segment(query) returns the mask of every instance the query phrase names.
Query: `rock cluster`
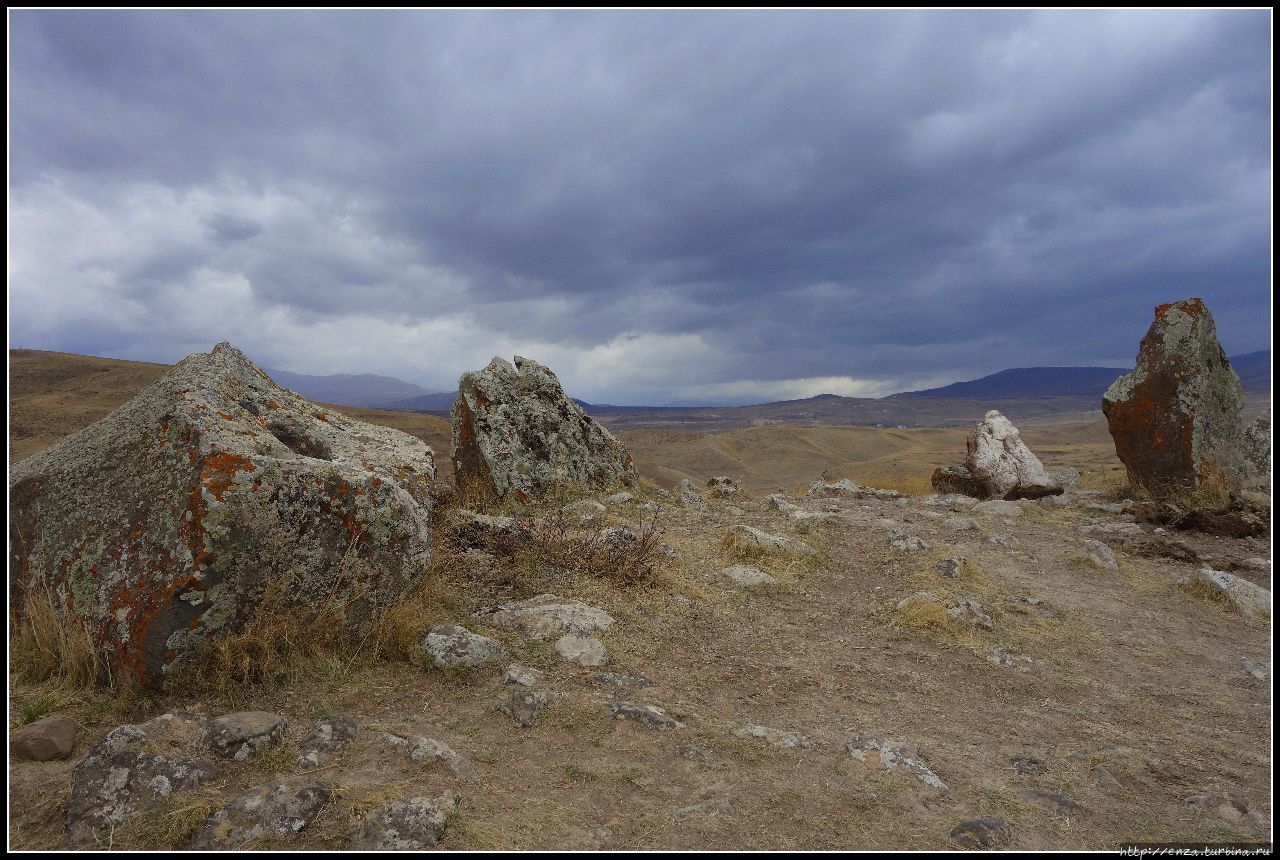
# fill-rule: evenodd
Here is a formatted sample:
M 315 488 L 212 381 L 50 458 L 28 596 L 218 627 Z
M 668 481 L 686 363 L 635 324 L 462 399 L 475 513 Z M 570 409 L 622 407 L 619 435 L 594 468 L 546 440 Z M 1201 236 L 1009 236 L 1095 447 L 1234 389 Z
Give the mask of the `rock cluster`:
M 318 594 L 341 600 L 355 635 L 375 607 L 413 586 L 428 568 L 431 540 L 431 489 L 436 473 L 432 449 L 414 437 L 328 411 L 278 386 L 233 345 L 222 343 L 208 353 L 195 353 L 105 418 L 14 465 L 10 473 L 12 610 L 23 613 L 30 593 L 50 593 L 67 622 L 84 624 L 117 676 L 130 675 L 145 685 L 198 661 L 212 641 L 242 627 L 256 617 L 270 588 L 279 609 L 313 604 Z
M 464 373 L 459 381 L 459 394 L 452 409 L 452 454 L 457 485 L 499 500 L 512 496 L 522 501 L 542 496 L 554 487 L 600 490 L 623 485 L 637 487 L 640 478 L 627 449 L 565 394 L 554 372 L 530 359 L 517 356 L 514 365 L 496 356 L 484 370 Z
M 1218 340 L 1214 319 L 1201 299 L 1193 298 L 1156 307 L 1154 321 L 1142 341 L 1134 370 L 1116 380 L 1103 395 L 1102 406 L 1120 460 L 1124 463 L 1131 484 L 1159 491 L 1176 488 L 1193 489 L 1206 485 L 1237 489 L 1244 473 L 1240 416 L 1243 400 L 1243 389 Z

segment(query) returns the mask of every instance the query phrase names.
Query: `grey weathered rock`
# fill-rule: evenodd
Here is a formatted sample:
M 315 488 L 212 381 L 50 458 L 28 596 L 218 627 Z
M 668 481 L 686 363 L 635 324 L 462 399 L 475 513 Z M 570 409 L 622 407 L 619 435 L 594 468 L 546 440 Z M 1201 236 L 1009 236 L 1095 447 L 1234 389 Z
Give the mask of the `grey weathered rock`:
M 1243 435 L 1244 454 L 1250 485 L 1266 487 L 1270 485 L 1271 457 L 1271 421 L 1269 408 L 1246 428 Z
M 459 382 L 459 395 L 452 408 L 452 454 L 458 486 L 469 486 L 501 500 L 510 496 L 523 500 L 541 497 L 551 488 L 562 487 L 595 490 L 611 489 L 619 485 L 637 486 L 640 479 L 629 453 L 621 443 L 566 396 L 554 372 L 534 361 L 517 355 L 514 365 L 496 356 L 484 370 L 464 373 Z
M 1112 523 L 1098 523 L 1079 526 L 1077 530 L 1080 534 L 1087 535 L 1100 540 L 1123 540 L 1143 537 L 1146 533 L 1139 524 L 1126 522 L 1116 522 Z
M 45 761 L 70 758 L 74 746 L 76 722 L 65 715 L 54 715 L 33 722 L 12 731 L 9 737 L 9 749 L 11 756 L 17 759 L 36 761 Z
M 616 673 L 610 672 L 594 675 L 594 680 L 605 685 L 619 687 L 647 686 L 651 683 L 648 678 L 641 673 Z
M 651 730 L 683 729 L 684 724 L 670 716 L 662 709 L 654 706 L 628 702 L 611 702 L 608 706 L 614 719 L 631 721 Z
M 503 683 L 532 688 L 538 685 L 543 679 L 546 673 L 535 668 L 512 663 L 505 668 L 503 676 Z
M 948 517 L 942 523 L 943 527 L 953 531 L 975 531 L 979 529 L 979 525 L 977 521 L 971 517 Z
M 355 738 L 358 732 L 358 726 L 352 718 L 347 716 L 338 716 L 317 721 L 310 726 L 306 737 L 300 745 L 303 751 L 297 758 L 297 766 L 307 769 L 318 767 L 326 762 L 330 753 L 345 746 Z
M 787 497 L 781 494 L 775 493 L 766 497 L 765 501 L 768 506 L 773 509 L 785 513 L 789 513 L 795 511 L 800 510 L 799 506 L 794 503 Z
M 295 834 L 306 828 L 332 798 L 332 793 L 317 782 L 296 786 L 275 782 L 242 792 L 206 820 L 190 847 L 198 850 L 243 848 L 260 839 L 275 839 Z
M 585 667 L 597 667 L 607 665 L 610 661 L 610 656 L 605 646 L 599 638 L 578 633 L 567 633 L 559 638 L 553 647 L 560 656 L 569 661 Z
M 281 602 L 271 609 L 308 608 L 320 594 L 343 602 L 353 637 L 365 633 L 371 610 L 410 589 L 427 571 L 431 541 L 431 489 L 436 473 L 431 448 L 412 436 L 324 409 L 278 386 L 237 349 L 226 343 L 189 357 L 108 416 L 12 466 L 10 471 L 11 571 L 21 571 L 11 590 L 11 609 L 21 615 L 23 595 L 48 588 L 69 624 L 84 624 L 117 678 L 128 675 L 147 685 L 200 660 L 213 640 L 238 630 L 258 616 L 269 587 Z
M 734 566 L 723 568 L 721 572 L 728 578 L 737 584 L 748 587 L 765 584 L 777 584 L 777 579 L 754 567 Z
M 678 747 L 678 752 L 681 757 L 689 760 L 700 761 L 708 760 L 711 756 L 711 752 L 699 744 L 685 744 Z
M 280 744 L 288 727 L 287 721 L 279 715 L 267 712 L 253 711 L 228 714 L 214 719 L 211 724 L 208 736 L 209 748 L 219 757 L 242 761 L 263 748 Z
M 995 546 L 1007 548 L 1018 546 L 1018 539 L 1013 535 L 1006 532 L 999 532 L 997 533 L 992 533 L 987 536 L 986 542 Z
M 1241 658 L 1241 667 L 1243 672 L 1258 681 L 1266 681 L 1271 673 L 1271 669 L 1270 664 Z
M 456 509 L 448 528 L 448 533 L 453 543 L 463 549 L 486 550 L 507 554 L 532 540 L 532 532 L 528 523 L 509 516 L 497 516 L 481 514 L 465 509 Z
M 616 620 L 606 612 L 576 600 L 560 597 L 549 593 L 518 601 L 511 601 L 486 614 L 478 616 L 493 626 L 503 629 L 514 630 L 533 638 L 547 638 L 568 633 L 584 634 L 608 629 Z
M 859 499 L 869 498 L 892 499 L 902 498 L 901 492 L 894 490 L 873 488 L 861 485 L 848 479 L 844 479 L 836 482 L 830 482 L 821 480 L 813 482 L 809 487 L 808 494 L 826 497 L 839 497 Z
M 952 556 L 941 560 L 935 563 L 934 567 L 935 571 L 945 578 L 957 578 L 963 570 L 966 560 L 961 557 L 956 557 Z
M 888 542 L 889 546 L 898 551 L 909 553 L 923 551 L 929 548 L 928 544 L 922 539 L 916 536 L 910 536 L 900 532 L 894 532 L 889 535 Z
M 1086 808 L 1068 795 L 1059 794 L 1033 788 L 1027 788 L 1018 792 L 1017 796 L 1019 800 L 1036 804 L 1056 815 L 1067 819 L 1087 812 Z
M 1244 616 L 1256 620 L 1265 620 L 1271 616 L 1271 593 L 1260 586 L 1229 573 L 1204 568 L 1183 577 L 1178 581 L 1182 585 L 1203 588 L 1231 605 Z
M 494 705 L 494 709 L 509 716 L 519 725 L 526 728 L 531 727 L 541 712 L 557 698 L 555 693 L 548 691 L 518 690 L 510 693 L 502 698 Z
M 1050 473 L 1050 478 L 1056 483 L 1065 488 L 1077 486 L 1081 479 L 1081 472 L 1077 469 L 1073 467 L 1063 467 Z
M 927 786 L 945 792 L 950 792 L 949 788 L 930 768 L 913 745 L 894 742 L 868 732 L 860 732 L 847 743 L 847 750 L 852 757 L 871 766 L 889 770 L 902 770 L 910 774 Z
M 692 510 L 707 511 L 707 505 L 696 485 L 690 479 L 682 479 L 677 487 L 679 504 Z
M 393 801 L 377 807 L 367 816 L 351 839 L 350 847 L 355 850 L 370 851 L 401 850 L 421 850 L 435 846 L 443 836 L 449 821 L 459 808 L 461 797 L 457 792 L 449 791 L 436 798 L 416 797 Z
M 179 760 L 134 750 L 109 751 L 94 749 L 73 769 L 71 793 L 67 808 L 67 825 L 68 843 L 73 846 L 91 844 L 100 830 L 118 825 L 127 819 L 153 807 L 162 800 L 178 792 L 194 788 L 216 777 L 218 771 L 211 763 L 200 760 Z
M 716 476 L 708 480 L 707 486 L 715 494 L 719 496 L 729 496 L 739 494 L 741 489 L 735 480 L 727 476 Z
M 738 524 L 731 527 L 726 537 L 726 541 L 731 548 L 773 554 L 804 556 L 815 554 L 815 550 L 807 544 L 784 535 L 771 534 L 750 526 Z
M 1051 478 L 1040 461 L 1021 440 L 1019 430 L 997 410 L 991 410 L 969 435 L 967 442 L 967 455 L 965 464 L 981 488 L 983 497 L 997 499 L 1035 498 L 1061 493 L 1064 488 Z
M 1188 796 L 1183 801 L 1188 808 L 1199 812 L 1210 813 L 1227 822 L 1234 824 L 1248 824 L 1258 827 L 1266 825 L 1266 818 L 1247 801 L 1238 797 L 1212 793 Z
M 468 759 L 454 751 L 448 744 L 433 738 L 419 736 L 409 739 L 410 757 L 413 761 L 424 762 L 437 761 L 446 765 L 455 776 L 464 781 L 470 782 L 476 780 L 477 774 L 474 764 Z
M 572 513 L 595 514 L 600 514 L 606 512 L 606 506 L 600 502 L 590 499 L 583 499 L 563 506 L 562 510 Z
M 795 733 L 748 722 L 745 726 L 734 731 L 734 736 L 740 739 L 755 739 L 762 740 L 773 746 L 786 749 L 799 748 L 810 748 L 812 744 L 809 738 Z
M 1010 842 L 1012 835 L 1009 823 L 1003 819 L 971 819 L 959 823 L 950 832 L 950 839 L 961 847 L 975 849 L 996 849 L 1004 847 Z
M 955 464 L 935 469 L 931 477 L 931 485 L 938 494 L 957 494 L 972 497 L 980 497 L 983 493 L 983 489 L 967 466 L 963 464 Z
M 947 602 L 947 615 L 950 620 L 962 624 L 987 630 L 992 630 L 994 626 L 993 620 L 990 616 L 978 602 L 967 596 L 957 595 Z
M 673 809 L 667 814 L 674 822 L 681 822 L 697 818 L 707 818 L 719 815 L 727 815 L 732 814 L 733 810 L 731 803 L 728 798 L 718 797 L 687 806 Z
M 1118 569 L 1117 561 L 1113 552 L 1106 544 L 1096 540 L 1088 539 L 1082 543 L 1083 557 L 1088 563 L 1100 569 L 1113 571 Z
M 1245 470 L 1240 415 L 1244 399 L 1241 384 L 1218 340 L 1214 319 L 1200 298 L 1194 298 L 1155 307 L 1155 319 L 1141 343 L 1135 370 L 1115 380 L 1104 395 L 1102 405 L 1119 458 L 1125 465 L 1130 483 L 1160 492 L 1176 487 L 1193 488 L 1207 484 L 1238 488 Z
M 1043 776 L 1048 773 L 1048 767 L 1044 760 L 1036 756 L 1028 755 L 1019 755 L 1010 759 L 1011 766 L 1019 775 L 1035 777 Z
M 1046 618 L 1055 617 L 1057 613 L 1050 604 L 1041 599 L 1028 596 L 1013 596 L 1006 600 L 1005 607 L 1008 611 L 1020 614 Z
M 938 596 L 928 591 L 918 591 L 901 599 L 897 604 L 897 609 L 904 610 L 919 604 L 940 604 L 941 600 Z
M 1022 515 L 1022 507 L 1015 502 L 996 499 L 978 503 L 971 508 L 975 512 L 985 514 L 1016 517 Z
M 438 666 L 447 669 L 462 667 L 477 667 L 497 660 L 505 655 L 505 650 L 500 643 L 456 625 L 438 625 L 432 629 L 420 644 L 421 651 Z
M 1043 668 L 1043 664 L 1018 650 L 1006 645 L 998 645 L 988 649 L 985 659 L 989 662 L 1002 668 L 1010 668 L 1024 672 L 1030 672 L 1037 671 Z

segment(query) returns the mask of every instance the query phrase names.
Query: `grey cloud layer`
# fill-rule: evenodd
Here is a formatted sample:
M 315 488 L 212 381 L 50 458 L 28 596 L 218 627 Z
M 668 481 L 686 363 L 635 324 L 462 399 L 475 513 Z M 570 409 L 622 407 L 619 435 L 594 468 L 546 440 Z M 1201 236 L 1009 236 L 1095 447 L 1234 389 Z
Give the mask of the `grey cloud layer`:
M 492 354 L 524 350 L 552 364 L 584 397 L 617 402 L 815 393 L 804 380 L 848 377 L 839 393 L 878 393 L 1016 366 L 1128 362 L 1157 302 L 1204 295 L 1232 352 L 1269 343 L 1270 25 L 1268 13 L 236 13 L 14 12 L 11 19 L 11 334 L 22 345 L 169 360 L 229 337 L 269 363 L 305 372 L 381 371 L 442 388 Z

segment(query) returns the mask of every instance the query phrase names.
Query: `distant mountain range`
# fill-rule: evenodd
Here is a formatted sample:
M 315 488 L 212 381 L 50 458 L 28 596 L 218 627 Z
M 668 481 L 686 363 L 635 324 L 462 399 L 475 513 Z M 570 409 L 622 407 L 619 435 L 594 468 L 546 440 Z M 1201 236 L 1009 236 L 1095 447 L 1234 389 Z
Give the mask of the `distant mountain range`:
M 269 376 L 278 384 L 316 402 L 364 408 L 401 408 L 389 404 L 419 397 L 448 398 L 442 408 L 448 409 L 454 394 L 436 394 L 421 386 L 392 377 L 370 374 L 337 374 L 321 376 L 300 374 L 279 370 L 265 369 Z
M 1034 414 L 1097 409 L 1104 391 L 1129 368 L 1087 367 L 1011 368 L 977 379 L 926 390 L 901 393 L 878 399 L 848 398 L 832 395 L 738 407 L 662 407 L 595 404 L 575 400 L 583 409 L 596 416 L 610 416 L 616 424 L 654 426 L 750 421 L 759 422 L 875 423 L 890 426 L 900 423 L 918 426 L 943 421 L 954 413 L 966 415 L 972 410 L 959 402 L 991 403 L 991 409 L 1016 401 Z M 457 392 L 434 392 L 404 380 L 371 374 L 344 374 L 313 376 L 268 369 L 273 380 L 313 401 L 338 405 L 412 412 L 448 413 Z M 1248 394 L 1264 394 L 1270 391 L 1270 350 L 1265 350 L 1234 356 L 1230 360 Z
M 1120 376 L 1133 368 L 1079 367 L 1039 367 L 1007 369 L 975 380 L 954 383 L 943 387 L 892 395 L 893 398 L 961 398 L 966 399 L 1082 396 L 1101 398 L 1109 386 Z M 1270 351 L 1264 350 L 1228 358 L 1247 392 L 1258 393 L 1270 391 Z

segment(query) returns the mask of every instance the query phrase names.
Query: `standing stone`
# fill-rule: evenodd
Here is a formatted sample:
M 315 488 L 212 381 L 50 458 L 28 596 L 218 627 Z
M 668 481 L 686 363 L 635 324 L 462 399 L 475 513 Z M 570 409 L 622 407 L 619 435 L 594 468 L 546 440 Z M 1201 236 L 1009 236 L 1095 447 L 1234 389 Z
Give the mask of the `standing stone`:
M 146 686 L 200 660 L 212 641 L 243 628 L 259 615 L 267 590 L 278 597 L 273 609 L 313 608 L 318 595 L 332 595 L 344 608 L 352 637 L 363 636 L 373 609 L 410 589 L 427 571 L 431 544 L 431 488 L 436 472 L 431 448 L 406 433 L 357 421 L 309 402 L 276 384 L 240 351 L 226 343 L 188 357 L 110 415 L 14 465 L 10 472 L 11 612 L 23 616 L 28 593 L 51 592 L 65 624 L 85 626 L 116 678 L 129 675 Z
M 639 475 L 625 446 L 566 396 L 555 373 L 534 361 L 517 355 L 514 366 L 496 356 L 484 370 L 464 373 L 459 381 L 459 394 L 452 409 L 452 452 L 458 486 L 469 487 L 499 500 L 511 496 L 523 501 L 541 496 L 554 487 L 600 490 L 622 485 L 638 487 Z
M 997 410 L 990 410 L 968 436 L 966 466 L 981 489 L 984 497 L 996 499 L 1036 498 L 1063 493 L 1063 487 L 1049 476 L 1042 463 L 1021 440 L 1019 430 Z
M 1140 345 L 1135 370 L 1115 380 L 1103 396 L 1102 407 L 1119 456 L 1133 485 L 1159 490 L 1173 488 L 1193 489 L 1207 485 L 1237 489 L 1244 471 L 1240 414 L 1243 402 L 1242 386 L 1218 340 L 1213 318 L 1201 299 L 1193 298 L 1155 307 L 1155 320 Z

